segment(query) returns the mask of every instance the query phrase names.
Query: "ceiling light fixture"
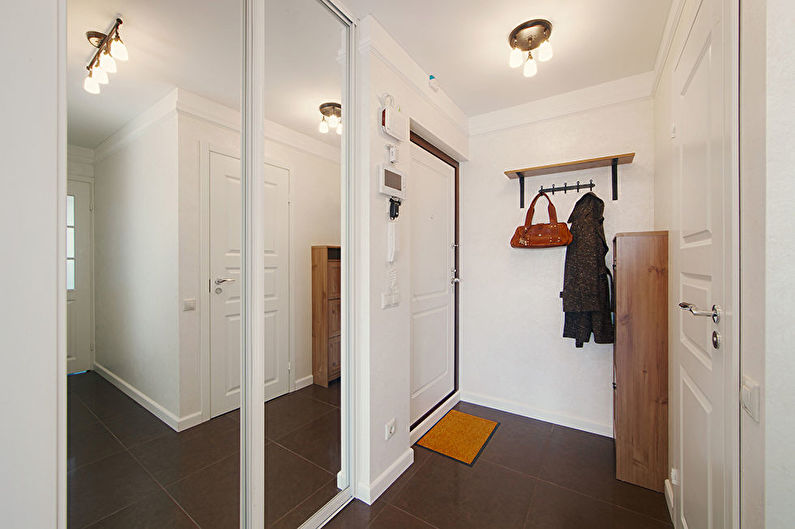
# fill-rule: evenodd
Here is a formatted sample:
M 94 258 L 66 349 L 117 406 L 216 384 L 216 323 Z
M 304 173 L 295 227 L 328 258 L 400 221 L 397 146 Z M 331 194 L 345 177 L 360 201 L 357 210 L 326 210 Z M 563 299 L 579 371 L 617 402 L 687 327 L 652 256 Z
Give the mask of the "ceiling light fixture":
M 535 19 L 523 23 L 512 30 L 508 37 L 511 48 L 509 63 L 510 68 L 517 68 L 523 64 L 523 74 L 526 78 L 535 76 L 538 70 L 537 61 L 545 62 L 551 59 L 554 54 L 549 40 L 552 30 L 552 24 L 546 19 Z M 534 50 L 537 56 L 533 55 Z
M 108 74 L 117 72 L 117 61 L 128 61 L 128 51 L 119 34 L 119 27 L 124 22 L 118 17 L 114 24 L 107 34 L 96 31 L 86 31 L 86 38 L 97 50 L 87 66 L 88 74 L 84 81 L 84 89 L 91 94 L 100 94 L 100 84 L 109 83 Z
M 342 123 L 341 104 L 333 102 L 328 102 L 320 105 L 319 110 L 322 115 L 321 121 L 318 128 L 319 132 L 324 133 L 328 133 L 331 128 L 336 129 L 336 133 L 341 136 L 342 132 Z

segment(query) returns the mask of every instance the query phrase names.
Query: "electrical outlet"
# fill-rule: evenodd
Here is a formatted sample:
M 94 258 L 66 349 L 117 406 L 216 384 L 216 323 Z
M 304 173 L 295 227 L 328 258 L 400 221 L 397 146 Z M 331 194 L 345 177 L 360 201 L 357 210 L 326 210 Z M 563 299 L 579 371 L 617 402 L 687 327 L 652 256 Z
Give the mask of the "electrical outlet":
M 396 429 L 396 419 L 394 418 L 385 424 L 385 440 L 389 440 L 395 433 Z

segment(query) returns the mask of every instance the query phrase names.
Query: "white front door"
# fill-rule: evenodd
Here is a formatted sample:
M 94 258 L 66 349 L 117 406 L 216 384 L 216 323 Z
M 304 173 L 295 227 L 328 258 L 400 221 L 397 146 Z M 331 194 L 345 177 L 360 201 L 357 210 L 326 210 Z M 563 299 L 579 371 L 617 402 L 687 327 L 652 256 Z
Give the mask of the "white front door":
M 679 232 L 672 234 L 673 257 L 677 260 L 675 283 L 679 300 L 707 312 L 706 317 L 681 310 L 673 321 L 675 355 L 674 380 L 677 403 L 680 477 L 678 528 L 719 529 L 730 525 L 731 445 L 726 391 L 732 391 L 726 379 L 731 370 L 734 305 L 732 297 L 732 158 L 730 76 L 727 66 L 730 50 L 727 44 L 722 0 L 703 0 L 690 5 L 699 6 L 674 69 L 675 165 L 678 175 Z M 714 304 L 722 308 L 718 324 L 710 316 Z
M 416 145 L 411 143 L 411 162 L 407 182 L 407 199 L 397 223 L 406 222 L 410 225 L 411 285 L 409 302 L 411 315 L 410 338 L 411 391 L 411 423 L 415 422 L 453 391 L 455 386 L 454 319 L 454 289 L 450 281 L 454 275 L 455 207 L 455 169 Z
M 264 198 L 265 236 L 264 250 L 265 254 L 265 317 L 265 397 L 266 401 L 287 393 L 289 389 L 289 328 L 289 288 L 289 170 L 266 162 L 265 171 Z
M 67 253 L 66 272 L 67 294 L 67 374 L 92 369 L 92 299 L 93 295 L 92 250 L 92 218 L 91 207 L 92 193 L 91 184 L 85 182 L 69 180 L 67 187 Z
M 211 313 L 210 317 L 211 417 L 230 411 L 240 406 L 241 353 L 240 346 L 241 324 L 240 273 L 241 211 L 240 162 L 238 158 L 214 152 L 210 152 L 210 267 Z M 266 334 L 265 367 L 265 399 L 269 400 L 284 394 L 289 390 L 289 205 L 289 173 L 286 169 L 270 164 L 266 164 L 263 194 L 266 227 L 264 244 L 266 297 L 264 314 Z
M 238 158 L 210 151 L 210 300 L 210 352 L 211 416 L 214 417 L 237 408 L 240 404 L 241 376 L 241 232 L 242 200 L 240 162 Z

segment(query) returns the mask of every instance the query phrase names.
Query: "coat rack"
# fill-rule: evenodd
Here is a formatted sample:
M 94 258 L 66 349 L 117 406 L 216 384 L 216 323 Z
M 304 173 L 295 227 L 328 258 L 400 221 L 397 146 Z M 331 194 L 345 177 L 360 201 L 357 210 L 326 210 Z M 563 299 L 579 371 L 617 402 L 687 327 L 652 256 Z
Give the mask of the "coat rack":
M 525 177 L 538 176 L 578 170 L 590 169 L 610 166 L 612 171 L 612 200 L 618 200 L 618 165 L 633 163 L 635 153 L 622 154 L 555 164 L 505 171 L 505 175 L 510 179 L 518 179 L 520 191 L 520 208 L 524 208 L 525 199 L 524 182 Z M 591 179 L 590 184 L 582 184 L 578 181 L 576 185 L 569 185 L 564 182 L 564 187 L 558 187 L 554 185 L 550 188 L 540 188 L 544 192 L 553 192 L 574 190 L 578 191 L 585 188 L 592 189 L 596 186 Z

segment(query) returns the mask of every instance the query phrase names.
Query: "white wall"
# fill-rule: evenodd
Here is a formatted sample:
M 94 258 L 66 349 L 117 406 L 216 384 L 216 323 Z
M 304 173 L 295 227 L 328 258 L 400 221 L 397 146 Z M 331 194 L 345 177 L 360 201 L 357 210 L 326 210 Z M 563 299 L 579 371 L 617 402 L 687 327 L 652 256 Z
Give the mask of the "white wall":
M 95 330 L 96 338 L 95 369 L 117 382 L 126 383 L 175 418 L 180 416 L 179 373 L 179 220 L 178 216 L 179 190 L 177 146 L 177 115 L 174 109 L 163 113 L 157 105 L 96 148 L 95 177 Z
M 793 171 L 795 164 L 795 151 L 792 147 L 792 139 L 795 135 L 795 113 L 792 102 L 795 98 L 795 58 L 792 51 L 795 47 L 795 36 L 790 25 L 795 16 L 795 6 L 788 0 L 767 0 L 767 27 L 766 190 L 766 223 L 765 332 L 766 345 L 765 350 L 765 521 L 767 529 L 781 529 L 792 526 L 795 515 L 795 504 L 792 499 L 795 493 L 795 415 L 792 411 L 795 404 L 795 350 L 795 328 L 792 324 L 790 301 L 795 298 L 795 277 L 792 271 L 792 264 L 795 260 L 795 236 L 791 227 L 793 216 L 791 199 L 795 194 Z
M 611 168 L 606 168 L 525 179 L 527 207 L 541 185 L 595 181 L 595 192 L 605 203 L 605 232 L 610 249 L 606 264 L 612 261 L 612 238 L 616 232 L 650 230 L 653 226 L 653 192 L 654 158 L 652 103 L 649 97 L 477 135 L 470 138 L 471 161 L 462 166 L 461 191 L 461 257 L 460 354 L 462 399 L 605 435 L 612 435 L 612 345 L 587 343 L 579 350 L 573 340 L 562 337 L 564 315 L 559 294 L 562 289 L 566 248 L 518 250 L 508 246 L 516 226 L 523 224 L 527 209 L 519 209 L 518 181 L 505 178 L 504 170 L 630 152 L 637 153 L 633 164 L 619 166 L 619 201 L 611 200 Z M 583 192 L 551 195 L 559 220 L 565 221 Z M 547 222 L 546 200 L 539 199 L 534 222 Z
M 0 57 L 5 68 L 26 81 L 5 82 L 0 85 L 0 141 L 4 162 L 2 177 L 7 199 L 0 211 L 0 238 L 3 242 L 2 274 L 13 279 L 5 282 L 0 314 L 0 348 L 3 352 L 4 377 L 0 394 L 0 417 L 4 418 L 0 436 L 0 478 L 3 482 L 0 506 L 4 526 L 53 528 L 59 519 L 65 524 L 65 503 L 58 501 L 57 486 L 65 486 L 65 449 L 58 449 L 58 428 L 59 416 L 65 417 L 65 267 L 58 254 L 59 245 L 63 249 L 65 234 L 58 234 L 58 222 L 65 213 L 65 204 L 58 199 L 65 195 L 65 102 L 59 99 L 58 91 L 63 81 L 57 62 L 62 58 L 57 46 L 65 45 L 64 28 L 58 25 L 58 14 L 64 3 L 45 0 L 33 0 L 4 6 L 0 24 Z M 42 32 L 36 39 L 30 39 L 30 27 Z
M 412 461 L 413 453 L 409 448 L 409 368 L 409 265 L 411 248 L 407 230 L 399 228 L 399 254 L 396 264 L 401 301 L 398 307 L 382 310 L 380 296 L 387 286 L 386 235 L 388 216 L 388 199 L 374 185 L 377 165 L 385 160 L 386 144 L 395 142 L 380 131 L 379 118 L 382 95 L 389 92 L 412 122 L 412 127 L 458 160 L 466 159 L 469 151 L 465 116 L 442 91 L 434 92 L 427 86 L 427 75 L 385 31 L 375 19 L 368 16 L 359 25 L 360 47 L 357 61 L 359 104 L 358 126 L 360 130 L 353 211 L 355 219 L 355 248 L 360 253 L 353 279 L 358 311 L 354 320 L 358 382 L 360 407 L 357 411 L 357 457 L 356 496 L 366 501 L 373 501 Z M 409 163 L 409 143 L 402 142 L 399 167 L 407 171 Z M 396 433 L 390 440 L 384 440 L 384 425 L 392 418 L 396 419 Z

